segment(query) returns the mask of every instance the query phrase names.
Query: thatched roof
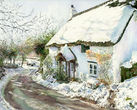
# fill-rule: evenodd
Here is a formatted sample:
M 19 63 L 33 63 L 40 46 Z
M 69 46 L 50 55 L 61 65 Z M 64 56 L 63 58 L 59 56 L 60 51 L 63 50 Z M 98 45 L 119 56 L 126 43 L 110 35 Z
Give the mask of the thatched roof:
M 78 14 L 65 24 L 59 31 L 49 42 L 47 45 L 48 46 L 54 45 L 58 46 L 65 45 L 65 44 L 72 45 L 70 44 L 76 45 L 80 43 L 84 43 L 88 45 L 96 45 L 107 46 L 114 45 L 118 42 L 119 42 L 123 35 L 126 28 L 132 17 L 135 9 L 130 6 L 125 6 L 109 7 L 107 2 L 106 4 L 105 4 L 101 5 L 100 6 L 89 10 L 84 12 L 85 13 Z

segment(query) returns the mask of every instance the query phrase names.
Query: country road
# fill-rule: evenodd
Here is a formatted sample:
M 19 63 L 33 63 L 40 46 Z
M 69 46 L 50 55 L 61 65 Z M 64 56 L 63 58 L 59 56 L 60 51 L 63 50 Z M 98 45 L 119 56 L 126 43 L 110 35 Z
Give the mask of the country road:
M 84 102 L 79 100 L 80 99 L 71 99 L 60 94 L 55 91 L 40 85 L 34 82 L 30 77 L 26 75 L 27 76 L 22 75 L 18 75 L 14 77 L 9 81 L 9 82 L 6 87 L 4 93 L 5 100 L 14 108 L 18 110 L 104 110 L 102 109 L 101 109 L 97 106 L 93 104 Z

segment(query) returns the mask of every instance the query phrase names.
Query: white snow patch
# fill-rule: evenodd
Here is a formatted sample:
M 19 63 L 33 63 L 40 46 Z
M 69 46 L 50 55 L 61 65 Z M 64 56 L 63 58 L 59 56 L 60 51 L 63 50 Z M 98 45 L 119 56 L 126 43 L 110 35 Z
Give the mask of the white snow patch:
M 128 61 L 122 64 L 121 66 L 125 67 L 126 68 L 132 68 L 132 65 L 136 63 L 137 63 L 137 51 L 133 51 L 132 54 L 130 61 Z
M 74 56 L 71 51 L 66 44 L 64 47 L 62 47 L 60 52 L 58 52 L 63 54 L 63 55 L 67 61 L 74 60 L 75 59 Z
M 116 108 L 118 108 L 120 110 L 137 110 L 137 77 L 136 77 L 129 79 L 125 81 L 124 82 L 119 84 L 117 89 L 119 90 L 116 92 L 116 96 L 115 100 L 116 104 Z
M 133 51 L 132 53 L 131 62 L 133 63 L 137 63 L 137 51 Z
M 120 66 L 122 66 L 126 68 L 132 68 L 132 65 L 130 61 L 128 61 L 124 63 Z
M 109 97 L 109 93 L 108 89 L 103 85 L 104 84 L 98 85 L 99 81 L 95 79 L 90 79 L 86 82 L 84 81 L 80 83 L 78 82 L 63 83 L 61 84 L 56 81 L 52 76 L 47 76 L 47 80 L 39 79 L 42 77 L 38 76 L 32 76 L 33 80 L 37 82 L 38 83 L 55 90 L 60 93 L 66 96 L 68 96 L 72 98 L 79 97 L 81 97 L 89 99 L 95 101 L 101 106 L 105 107 L 108 103 L 107 98 Z M 93 86 L 94 84 L 94 88 Z M 96 89 L 95 87 L 96 85 Z

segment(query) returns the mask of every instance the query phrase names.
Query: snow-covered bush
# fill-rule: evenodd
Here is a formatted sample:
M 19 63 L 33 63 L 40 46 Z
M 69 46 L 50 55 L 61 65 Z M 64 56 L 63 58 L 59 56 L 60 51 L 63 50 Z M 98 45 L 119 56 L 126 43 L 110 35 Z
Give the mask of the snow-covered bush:
M 98 87 L 99 87 L 100 82 L 98 82 L 100 81 L 95 78 L 91 78 L 87 80 L 87 85 L 89 88 L 96 89 Z
M 80 82 L 76 82 L 62 83 L 58 83 L 54 77 L 50 75 L 48 76 L 47 76 L 46 80 L 40 79 L 38 79 L 43 77 L 36 78 L 38 77 L 35 77 L 35 81 L 38 82 L 38 83 L 55 90 L 60 93 L 66 96 L 73 98 L 81 98 L 94 101 L 95 102 L 101 106 L 105 107 L 106 106 L 108 105 L 108 100 L 107 100 L 109 96 L 109 91 L 105 85 L 100 83 L 97 79 L 93 78 L 91 78 L 86 81 Z M 34 81 L 34 78 L 33 79 Z M 99 84 L 101 85 L 98 85 Z
M 116 103 L 116 108 L 120 110 L 137 110 L 137 77 L 136 77 L 126 80 L 118 85 L 116 95 L 115 101 Z
M 98 79 L 103 83 L 107 84 L 107 85 L 111 84 L 113 80 L 112 79 L 112 78 L 109 73 L 109 70 L 108 70 L 111 66 L 111 60 L 110 60 L 103 62 L 102 65 L 101 64 L 99 70 L 101 74 L 98 75 Z

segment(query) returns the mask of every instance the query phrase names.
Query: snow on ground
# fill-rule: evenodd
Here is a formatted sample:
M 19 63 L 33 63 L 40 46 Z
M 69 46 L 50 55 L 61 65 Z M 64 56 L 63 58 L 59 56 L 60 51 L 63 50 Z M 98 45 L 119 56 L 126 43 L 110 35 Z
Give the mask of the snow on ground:
M 130 60 L 126 62 L 121 65 L 122 66 L 126 68 L 132 68 L 132 65 L 136 63 L 137 63 L 137 51 L 134 51 L 133 50 L 132 55 Z
M 30 66 L 24 65 L 23 68 L 11 69 L 6 69 L 6 71 L 7 75 L 2 78 L 2 80 L 0 80 L 0 110 L 14 110 L 10 106 L 4 99 L 2 94 L 4 93 L 2 91 L 3 89 L 11 78 L 15 75 L 19 74 L 23 74 L 27 73 L 27 74 L 31 75 L 33 80 L 40 84 L 55 90 L 60 93 L 66 96 L 68 96 L 72 98 L 75 98 L 80 97 L 89 99 L 96 102 L 98 104 L 103 107 L 105 107 L 109 105 L 108 99 L 110 96 L 110 92 L 108 91 L 112 90 L 115 92 L 116 96 L 114 100 L 116 104 L 116 109 L 121 110 L 137 110 L 137 77 L 132 78 L 127 80 L 123 82 L 118 84 L 114 84 L 110 85 L 110 89 L 108 89 L 105 85 L 101 83 L 97 80 L 93 78 L 90 78 L 89 80 L 81 82 L 75 82 L 63 83 L 59 83 L 51 76 L 47 76 L 46 80 L 43 80 L 41 74 L 37 73 L 38 74 L 32 74 L 39 68 L 36 66 Z M 132 59 L 135 59 L 135 57 L 132 57 Z
M 116 103 L 116 107 L 120 110 L 137 110 L 137 77 L 136 77 L 129 79 L 125 81 L 124 82 L 119 84 L 117 89 L 115 101 Z
M 107 88 L 102 84 L 99 85 L 99 81 L 93 78 L 92 78 L 89 80 L 88 81 L 79 83 L 79 82 L 62 83 L 61 84 L 56 81 L 56 79 L 55 79 L 51 76 L 47 76 L 47 80 L 43 80 L 40 74 L 37 74 L 37 76 L 35 75 L 32 76 L 32 79 L 38 83 L 55 90 L 60 93 L 66 96 L 68 96 L 72 98 L 80 97 L 89 99 L 96 102 L 98 104 L 103 107 L 105 107 L 108 103 L 107 98 L 108 100 L 109 94 L 109 92 Z

